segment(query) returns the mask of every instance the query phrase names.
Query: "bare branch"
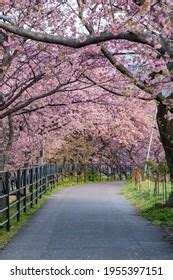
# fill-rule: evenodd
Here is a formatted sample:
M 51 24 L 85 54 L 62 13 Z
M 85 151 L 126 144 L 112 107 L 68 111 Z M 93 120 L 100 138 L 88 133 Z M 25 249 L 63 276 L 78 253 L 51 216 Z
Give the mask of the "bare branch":
M 134 76 L 125 66 L 118 62 L 117 61 L 115 58 L 109 51 L 105 46 L 101 45 L 101 51 L 114 67 L 120 72 L 127 77 L 131 79 L 131 80 L 139 89 L 144 91 L 150 94 L 154 93 L 142 82 L 136 79 Z
M 133 96 L 127 95 L 125 95 L 111 89 L 106 87 L 106 86 L 103 85 L 98 82 L 95 81 L 91 78 L 86 75 L 83 76 L 86 78 L 94 84 L 99 87 L 108 92 L 114 94 L 112 95 L 116 95 L 120 97 L 129 97 L 129 98 Z M 135 98 L 145 101 L 149 101 L 156 100 L 157 97 L 153 96 L 154 97 L 144 98 L 146 97 L 141 97 L 137 96 L 139 97 L 132 97 Z
M 101 35 L 90 35 L 85 39 L 87 40 L 82 41 L 68 37 L 64 37 L 53 35 L 46 33 L 27 30 L 23 28 L 16 25 L 11 25 L 0 21 L 0 28 L 1 28 L 9 32 L 29 39 L 37 41 L 49 43 L 54 44 L 61 45 L 73 48 L 82 48 L 82 47 L 112 40 L 125 40 L 133 42 L 135 42 L 147 45 L 153 47 L 153 44 L 146 39 L 146 35 L 138 33 L 130 32 L 130 31 L 118 34 L 119 35 L 114 35 L 113 33 L 109 32 L 103 32 L 99 34 Z
M 21 89 L 18 94 L 17 94 L 8 101 L 5 105 L 0 107 L 0 111 L 2 111 L 8 107 L 16 100 L 21 96 L 23 92 L 24 92 L 29 88 L 31 87 L 36 83 L 41 80 L 44 76 L 44 74 L 40 74 L 42 75 L 39 75 L 32 80 L 23 88 L 21 88 Z

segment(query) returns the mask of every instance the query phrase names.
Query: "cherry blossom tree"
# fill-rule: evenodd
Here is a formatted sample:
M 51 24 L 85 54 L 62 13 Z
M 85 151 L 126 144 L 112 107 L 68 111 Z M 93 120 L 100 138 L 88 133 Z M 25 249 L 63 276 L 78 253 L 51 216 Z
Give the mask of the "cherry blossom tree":
M 46 3 L 43 1 L 21 1 L 13 4 L 9 1 L 4 1 L 3 6 L 3 12 L 0 17 L 1 36 L 5 41 L 7 36 L 14 38 L 24 38 L 23 40 L 36 42 L 51 43 L 57 51 L 59 48 L 64 50 L 65 56 L 69 52 L 73 53 L 79 60 L 83 57 L 83 82 L 87 85 L 88 82 L 96 87 L 116 96 L 120 95 L 126 98 L 138 98 L 146 101 L 146 107 L 150 101 L 155 101 L 158 109 L 157 117 L 157 121 L 160 133 L 160 137 L 165 151 L 166 157 L 171 174 L 171 178 L 173 178 L 173 141 L 171 132 L 172 106 L 172 91 L 173 49 L 172 45 L 173 7 L 170 0 L 117 0 L 107 1 L 99 0 L 95 1 L 89 0 L 67 1 L 49 1 Z M 24 107 L 30 104 L 26 103 Z
M 35 111 L 27 111 L 20 113 L 15 117 L 19 125 L 16 131 L 16 138 L 13 145 L 12 160 L 12 166 L 23 166 L 23 164 L 34 164 L 39 163 L 38 159 L 42 147 L 44 151 L 44 157 L 46 161 L 62 161 L 66 157 L 67 147 L 71 152 L 77 148 L 77 139 L 84 143 L 83 147 L 89 146 L 91 151 L 89 157 L 98 162 L 116 163 L 120 165 L 143 166 L 144 162 L 146 158 L 150 132 L 152 124 L 152 120 L 150 116 L 153 111 L 153 106 L 145 108 L 145 103 L 136 99 L 126 100 L 120 97 L 113 96 L 100 90 L 99 92 L 96 92 L 93 86 L 91 89 L 76 92 L 72 95 L 70 92 L 65 98 L 64 93 L 58 96 L 58 100 L 61 99 L 61 103 L 55 104 L 45 111 L 45 108 Z M 154 152 L 159 150 L 159 141 L 155 141 L 155 145 L 152 145 L 152 158 L 155 159 Z M 155 139 L 159 138 L 156 132 Z M 70 139 L 74 139 L 73 145 Z M 76 147 L 74 143 L 76 140 Z

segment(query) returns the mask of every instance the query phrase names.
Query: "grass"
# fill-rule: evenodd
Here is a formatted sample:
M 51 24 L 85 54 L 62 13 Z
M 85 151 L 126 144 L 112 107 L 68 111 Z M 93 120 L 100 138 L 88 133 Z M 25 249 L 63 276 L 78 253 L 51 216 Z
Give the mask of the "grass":
M 20 222 L 16 222 L 15 217 L 11 222 L 11 227 L 9 232 L 7 232 L 6 228 L 0 228 L 0 250 L 4 248 L 4 247 L 9 241 L 18 231 L 37 211 L 44 203 L 47 199 L 51 197 L 54 193 L 66 187 L 70 187 L 79 184 L 84 184 L 89 182 L 92 183 L 103 181 L 107 181 L 107 177 L 103 175 L 102 176 L 101 180 L 100 181 L 100 177 L 95 177 L 95 179 L 94 181 L 90 181 L 93 179 L 91 177 L 90 180 L 86 180 L 85 183 L 82 177 L 81 179 L 79 176 L 78 180 L 75 178 L 67 178 L 63 180 L 63 182 L 58 183 L 57 185 L 50 190 L 45 193 L 38 201 L 38 203 L 33 205 L 33 208 L 27 208 L 27 212 L 26 213 L 22 213 L 20 217 Z M 17 209 L 14 209 L 14 213 L 16 210 Z
M 138 209 L 140 214 L 148 219 L 155 224 L 159 225 L 163 227 L 168 228 L 173 232 L 173 208 L 169 208 L 164 206 L 163 201 L 164 196 L 161 188 L 160 195 L 154 196 L 153 191 L 154 187 L 153 183 L 148 184 L 148 181 L 142 182 L 142 191 L 138 192 L 132 181 L 129 181 L 126 185 L 121 188 L 120 192 L 124 196 Z M 8 233 L 5 228 L 0 229 L 0 249 L 3 249 L 8 242 L 18 231 L 37 211 L 44 203 L 47 199 L 51 197 L 54 193 L 61 189 L 79 184 L 84 184 L 84 180 L 79 178 L 78 182 L 75 178 L 67 179 L 62 182 L 58 183 L 55 187 L 45 193 L 39 201 L 38 199 L 38 204 L 34 204 L 34 208 L 28 208 L 26 213 L 21 214 L 20 222 L 13 220 L 11 224 L 11 229 Z M 103 176 L 102 181 L 107 181 L 107 177 Z M 96 178 L 93 183 L 101 180 L 100 178 Z M 168 192 L 170 191 L 170 187 L 168 184 Z M 91 182 L 89 179 L 85 183 Z
M 126 197 L 139 211 L 140 214 L 148 219 L 153 223 L 161 226 L 165 228 L 169 228 L 172 232 L 173 230 L 173 208 L 167 207 L 166 208 L 163 198 L 164 194 L 165 193 L 160 191 L 160 195 L 154 196 L 153 189 L 154 188 L 152 184 L 151 184 L 149 189 L 148 187 L 148 182 L 142 182 L 142 191 L 140 192 L 137 191 L 132 181 L 129 181 L 120 191 L 120 193 Z M 168 192 L 170 192 L 170 187 L 168 184 Z

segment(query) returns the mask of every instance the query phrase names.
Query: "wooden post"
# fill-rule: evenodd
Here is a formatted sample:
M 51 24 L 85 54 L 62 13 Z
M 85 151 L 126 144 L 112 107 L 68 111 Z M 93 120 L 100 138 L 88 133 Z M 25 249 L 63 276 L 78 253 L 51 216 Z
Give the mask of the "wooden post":
M 7 231 L 10 231 L 10 196 L 9 181 L 9 172 L 7 171 L 5 175 L 5 181 L 6 195 L 7 195 L 6 198 L 6 206 L 7 208 L 6 213 L 6 217 L 7 221 L 6 226 Z
M 20 189 L 21 185 L 21 174 L 20 170 L 21 169 L 17 170 L 17 185 L 16 183 L 17 189 L 17 213 L 18 211 L 17 216 L 17 221 L 20 222 L 20 203 L 21 193 Z
M 26 174 L 27 170 L 25 168 L 23 171 L 23 176 L 24 176 L 23 180 L 24 190 L 24 213 L 26 213 L 26 209 L 27 199 L 27 195 L 26 197 L 27 193 L 27 190 L 26 192 L 27 185 Z
M 36 196 L 36 200 L 35 200 L 37 205 L 38 201 L 38 167 L 35 168 L 36 178 L 36 184 L 35 182 L 36 190 L 35 194 Z
M 30 205 L 31 209 L 33 206 L 33 168 L 31 168 L 30 171 L 30 190 L 31 194 L 30 199 Z

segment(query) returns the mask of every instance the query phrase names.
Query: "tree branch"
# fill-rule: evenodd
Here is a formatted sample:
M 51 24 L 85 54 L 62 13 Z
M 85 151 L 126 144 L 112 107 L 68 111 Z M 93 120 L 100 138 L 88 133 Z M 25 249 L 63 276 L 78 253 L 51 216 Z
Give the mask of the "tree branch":
M 44 77 L 44 73 L 41 74 L 37 76 L 33 79 L 23 88 L 21 88 L 19 92 L 14 96 L 6 103 L 2 106 L 0 106 L 0 111 L 2 111 L 7 108 L 22 95 L 22 93 L 26 91 L 27 89 L 31 87 L 38 82 Z
M 103 32 L 99 34 L 101 35 L 90 35 L 85 39 L 87 40 L 82 41 L 68 37 L 62 37 L 46 33 L 27 30 L 23 28 L 16 25 L 11 25 L 7 23 L 0 21 L 0 27 L 8 32 L 33 40 L 43 42 L 60 45 L 73 48 L 82 48 L 82 47 L 112 40 L 125 40 L 139 43 L 151 46 L 151 47 L 155 46 L 152 43 L 147 41 L 146 36 L 146 35 L 138 33 L 130 32 L 130 31 L 118 34 L 119 35 L 114 35 L 113 33 L 109 32 Z
M 13 114 L 23 109 L 32 103 L 38 100 L 45 98 L 49 96 L 51 96 L 57 93 L 58 92 L 70 92 L 79 90 L 83 90 L 88 88 L 92 86 L 92 85 L 85 86 L 81 88 L 72 88 L 66 89 L 65 86 L 69 85 L 74 84 L 78 81 L 76 80 L 71 80 L 73 81 L 68 81 L 63 84 L 58 85 L 58 86 L 51 90 L 40 95 L 36 96 L 34 96 L 28 99 L 22 103 L 20 104 L 16 104 L 16 106 L 12 108 L 11 108 L 5 112 L 0 115 L 0 119 L 2 119 L 11 114 Z
M 108 92 L 114 94 L 112 95 L 116 95 L 120 97 L 125 97 L 125 96 L 130 98 L 131 97 L 133 96 L 127 95 L 125 95 L 118 92 L 116 92 L 113 90 L 103 85 L 98 82 L 95 81 L 91 78 L 86 75 L 83 76 L 97 86 Z M 158 98 L 154 96 L 148 98 L 142 97 L 137 96 L 139 97 L 132 97 L 134 98 L 139 99 L 145 101 L 150 101 L 155 100 Z

